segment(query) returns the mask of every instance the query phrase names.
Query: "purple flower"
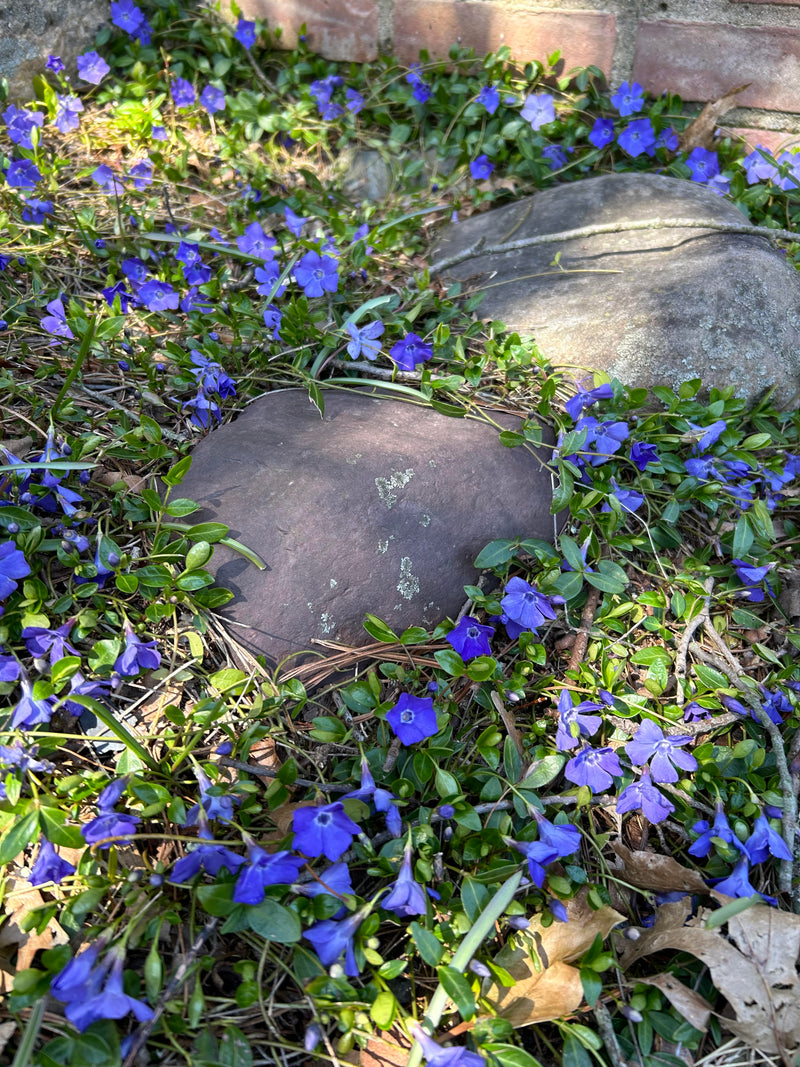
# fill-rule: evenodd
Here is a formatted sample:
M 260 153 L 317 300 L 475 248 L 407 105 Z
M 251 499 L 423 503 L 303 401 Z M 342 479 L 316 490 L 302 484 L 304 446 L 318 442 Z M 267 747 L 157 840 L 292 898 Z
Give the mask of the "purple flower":
M 494 170 L 494 163 L 489 160 L 486 154 L 482 154 L 474 160 L 470 162 L 469 167 L 472 178 L 476 180 L 483 180 L 488 178 Z
M 183 407 L 191 410 L 190 422 L 199 428 L 207 429 L 214 418 L 221 423 L 222 414 L 218 403 L 207 396 L 201 387 L 196 396 L 183 402 Z
M 649 118 L 644 118 L 632 121 L 618 136 L 617 142 L 622 149 L 634 159 L 643 153 L 650 155 L 654 154 L 655 135 Z
M 38 886 L 51 882 L 57 885 L 66 877 L 75 873 L 76 869 L 72 864 L 62 858 L 57 854 L 53 845 L 46 837 L 42 836 L 40 840 L 40 845 L 37 858 L 33 865 L 28 879 L 32 886 Z
M 43 658 L 49 654 L 51 665 L 67 655 L 78 655 L 77 651 L 67 640 L 75 623 L 75 619 L 70 619 L 64 624 L 55 630 L 43 627 L 24 627 L 21 636 L 25 643 L 28 653 L 35 658 Z
M 403 745 L 415 744 L 438 733 L 438 725 L 432 697 L 421 698 L 402 692 L 397 702 L 386 714 L 386 719 L 395 735 Z
M 255 278 L 259 283 L 256 290 L 260 295 L 269 296 L 272 292 L 273 287 L 280 277 L 281 271 L 280 265 L 277 261 L 274 260 L 265 262 L 262 266 L 255 267 Z M 274 296 L 279 297 L 283 295 L 287 287 L 285 282 L 275 290 Z
M 637 81 L 631 84 L 626 81 L 622 83 L 618 90 L 611 98 L 611 103 L 623 117 L 628 116 L 643 109 L 644 105 L 644 89 Z
M 104 840 L 101 848 L 105 849 L 109 848 L 112 842 L 105 839 L 116 838 L 127 838 L 134 834 L 141 818 L 126 811 L 118 812 L 111 810 L 102 812 L 98 816 L 84 824 L 81 828 L 81 833 L 88 845 L 93 845 Z
M 404 850 L 403 860 L 396 880 L 390 892 L 381 902 L 382 908 L 392 911 L 401 918 L 408 918 L 426 913 L 426 901 L 424 889 L 415 880 L 412 868 L 412 852 L 411 847 L 407 845 Z
M 623 790 L 619 795 L 616 802 L 616 810 L 620 814 L 633 810 L 641 810 L 644 816 L 652 823 L 662 822 L 674 809 L 674 805 L 664 797 L 660 791 L 652 784 L 649 771 L 645 767 L 641 780 L 632 783 Z
M 41 180 L 42 176 L 37 166 L 27 159 L 17 160 L 11 159 L 5 175 L 8 186 L 25 189 L 32 189 Z
M 102 293 L 109 307 L 113 309 L 115 297 L 119 297 L 120 303 L 120 308 L 123 313 L 127 313 L 132 296 L 125 287 L 125 282 L 121 281 L 114 285 L 103 289 Z
M 224 91 L 210 84 L 203 89 L 199 99 L 201 105 L 210 115 L 225 110 L 227 102 Z
M 777 899 L 758 892 L 749 881 L 748 860 L 744 855 L 736 864 L 732 873 L 726 879 L 712 879 L 711 884 L 715 885 L 716 891 L 734 898 L 759 896 L 767 903 L 777 907 Z
M 586 786 L 594 793 L 600 792 L 612 785 L 612 776 L 622 777 L 622 772 L 616 753 L 609 746 L 597 749 L 587 746 L 568 762 L 564 770 L 565 778 L 579 786 Z
M 226 374 L 220 364 L 207 358 L 199 350 L 191 349 L 191 362 L 196 365 L 189 370 L 198 379 L 201 389 L 207 392 L 215 392 L 223 399 L 235 396 L 236 392 L 235 382 Z
M 600 150 L 610 143 L 614 138 L 614 122 L 610 119 L 597 118 L 588 136 L 588 141 Z
M 344 798 L 355 798 L 366 802 L 371 800 L 374 805 L 376 811 L 385 813 L 387 829 L 395 837 L 399 836 L 402 829 L 402 821 L 400 813 L 395 804 L 396 796 L 388 790 L 377 787 L 366 758 L 362 756 L 361 765 L 361 781 L 359 789 L 347 793 Z
M 529 122 L 534 131 L 555 120 L 555 111 L 553 98 L 548 94 L 532 94 L 527 96 L 520 114 L 523 119 Z
M 347 350 L 352 359 L 357 359 L 362 356 L 370 360 L 376 359 L 381 350 L 381 346 L 377 339 L 384 333 L 384 325 L 379 319 L 359 328 L 353 323 L 348 321 L 345 325 L 352 339 L 347 345 Z
M 276 245 L 273 239 L 265 233 L 261 225 L 257 222 L 253 222 L 246 227 L 244 233 L 235 239 L 239 250 L 256 258 L 266 260 L 273 260 L 275 252 Z
M 338 268 L 336 259 L 327 255 L 321 256 L 316 252 L 312 251 L 306 253 L 295 267 L 294 272 L 298 284 L 303 288 L 305 295 L 309 298 L 322 297 L 325 292 L 335 292 L 338 288 Z
M 92 178 L 100 187 L 104 192 L 120 194 L 124 192 L 124 187 L 119 179 L 114 174 L 110 167 L 106 165 L 100 165 L 92 174 Z
M 234 33 L 235 38 L 244 48 L 248 50 L 252 47 L 256 40 L 255 25 L 255 21 L 250 21 L 240 18 Z
M 761 566 L 757 566 L 740 559 L 732 559 L 732 564 L 735 568 L 737 577 L 746 588 L 740 593 L 751 601 L 758 602 L 765 599 L 764 591 L 758 586 L 765 580 L 767 575 L 774 567 L 775 563 L 769 563 Z M 767 587 L 771 593 L 774 592 L 767 581 Z
M 419 103 L 425 103 L 432 95 L 432 91 L 429 85 L 422 78 L 419 72 L 421 67 L 418 63 L 414 63 L 406 77 L 406 82 L 413 86 L 412 95 Z
M 124 947 L 109 949 L 106 960 L 98 969 L 96 975 L 90 975 L 82 989 L 72 989 L 64 1013 L 77 1029 L 82 1032 L 95 1022 L 107 1019 L 122 1019 L 131 1012 L 140 1023 L 153 1019 L 154 1013 L 149 1006 L 125 993 L 123 987 Z
M 600 727 L 602 723 L 601 717 L 585 713 L 603 709 L 603 705 L 587 701 L 580 702 L 577 706 L 573 706 L 572 697 L 568 690 L 562 689 L 558 700 L 559 720 L 556 737 L 556 748 L 560 751 L 567 751 L 576 747 L 581 736 L 591 737 Z
M 351 88 L 347 88 L 345 93 L 346 99 L 346 107 L 352 114 L 358 114 L 363 108 L 365 104 L 365 100 L 362 94 Z
M 798 166 L 800 161 L 796 155 L 789 151 L 783 151 L 777 160 L 779 171 L 779 176 L 774 178 L 775 184 L 781 189 L 785 191 L 792 191 L 797 189 L 800 184 L 800 170 Z
M 361 972 L 356 959 L 353 939 L 365 916 L 363 911 L 358 911 L 340 921 L 329 919 L 315 924 L 303 933 L 303 937 L 312 943 L 321 963 L 326 967 L 330 966 L 345 955 L 344 969 L 346 976 L 355 977 Z
M 287 205 L 284 206 L 284 216 L 287 227 L 295 237 L 300 237 L 304 225 L 308 222 L 308 218 L 299 216 Z
M 59 56 L 50 54 L 45 65 L 47 70 L 57 74 L 65 69 L 65 65 Z
M 631 446 L 630 453 L 630 458 L 639 471 L 644 471 L 650 463 L 660 462 L 656 446 L 650 443 L 636 442 Z
M 469 616 L 464 616 L 459 623 L 445 638 L 465 662 L 481 655 L 491 656 L 490 639 L 496 631 L 493 627 L 480 624 L 477 620 Z
M 644 501 L 644 496 L 634 490 L 629 489 L 625 489 L 619 486 L 615 478 L 612 476 L 610 483 L 614 498 L 623 510 L 633 513 L 637 511 Z M 601 508 L 601 512 L 608 512 L 612 511 L 612 507 L 608 500 L 605 500 Z
M 196 92 L 194 86 L 186 79 L 180 77 L 176 77 L 172 80 L 171 87 L 171 93 L 173 101 L 176 107 L 180 109 L 184 109 L 193 105 L 196 100 Z
M 221 845 L 203 843 L 195 847 L 175 863 L 170 874 L 170 881 L 178 884 L 182 884 L 192 879 L 203 870 L 211 876 L 216 877 L 223 868 L 234 874 L 245 863 L 245 859 Z M 206 823 L 200 834 L 201 838 L 212 840 Z
M 238 799 L 221 791 L 220 786 L 214 786 L 201 767 L 195 767 L 195 772 L 200 788 L 200 801 L 190 809 L 183 824 L 185 826 L 194 826 L 199 820 L 201 813 L 205 813 L 206 821 L 217 819 L 223 822 L 231 822 L 234 814 L 234 804 Z
M 11 141 L 27 149 L 33 149 L 32 132 L 34 128 L 39 128 L 43 125 L 44 117 L 42 112 L 18 108 L 11 103 L 3 113 L 3 118 L 6 124 L 8 136 Z
M 286 850 L 269 853 L 251 841 L 249 845 L 249 861 L 240 869 L 232 898 L 234 902 L 255 905 L 260 904 L 264 899 L 266 887 L 277 884 L 291 884 L 297 877 L 305 861 Z
M 587 417 L 576 423 L 576 429 L 583 429 L 585 423 L 593 434 L 593 440 L 587 440 L 587 447 L 591 444 L 594 448 L 596 453 L 591 456 L 589 461 L 592 466 L 599 466 L 607 462 L 611 456 L 621 448 L 623 442 L 628 438 L 630 431 L 627 423 L 623 421 L 614 422 L 607 420 L 599 423 L 592 417 Z
M 63 305 L 62 298 L 59 297 L 47 303 L 46 308 L 50 314 L 44 317 L 41 321 L 42 327 L 55 337 L 64 337 L 72 340 L 74 336 L 66 320 L 65 310 Z
M 657 138 L 655 147 L 659 148 L 663 147 L 670 151 L 676 151 L 679 146 L 679 139 L 676 133 L 672 127 L 665 127 L 659 134 Z
M 568 160 L 568 153 L 574 150 L 570 147 L 564 148 L 558 145 L 548 145 L 542 149 L 542 157 L 550 161 L 551 170 L 556 170 L 567 165 Z
M 747 848 L 734 833 L 728 822 L 721 803 L 718 801 L 714 822 L 711 826 L 706 820 L 697 820 L 691 828 L 691 832 L 701 835 L 688 849 L 690 855 L 701 858 L 707 856 L 711 850 L 715 838 L 732 845 L 745 855 L 747 855 Z
M 65 134 L 70 131 L 78 128 L 80 123 L 79 115 L 84 109 L 81 101 L 75 94 L 56 94 L 57 100 L 56 114 L 54 123 L 61 133 Z
M 105 61 L 96 51 L 89 51 L 77 57 L 77 67 L 80 78 L 85 81 L 94 84 L 99 84 L 110 69 L 109 65 Z
M 486 1061 L 483 1056 L 472 1052 L 461 1046 L 444 1048 L 425 1032 L 419 1024 L 413 1022 L 409 1028 L 422 1049 L 428 1067 L 486 1067 Z
M 79 670 L 70 677 L 70 696 L 90 696 L 95 699 L 106 696 L 111 688 L 111 682 L 107 680 L 87 680 Z M 76 700 L 64 699 L 62 708 L 75 717 L 82 715 L 86 708 Z
M 394 344 L 390 350 L 390 356 L 402 370 L 413 371 L 417 365 L 426 361 L 433 356 L 433 347 L 426 343 L 416 334 L 412 332 L 407 334 L 404 338 Z
M 313 897 L 320 895 L 327 895 L 338 897 L 354 893 L 349 869 L 346 863 L 340 861 L 332 865 L 319 875 L 317 880 L 310 881 L 294 887 L 296 891 L 304 896 Z M 344 917 L 347 913 L 347 906 L 343 905 L 331 918 L 338 919 Z
M 697 769 L 697 761 L 691 754 L 680 751 L 681 747 L 691 742 L 691 736 L 665 736 L 662 730 L 651 719 L 645 719 L 630 742 L 625 747 L 626 754 L 634 765 L 644 765 L 649 759 L 653 781 L 657 783 L 672 783 L 678 781 L 679 775 L 675 769 L 676 765 L 687 772 Z
M 140 301 L 151 311 L 177 310 L 180 296 L 169 283 L 158 280 L 150 280 L 142 285 L 137 294 Z
M 315 101 L 320 109 L 330 102 L 334 89 L 343 84 L 343 79 L 337 75 L 329 75 L 325 78 L 316 80 L 312 82 L 309 88 L 309 93 Z
M 536 590 L 536 588 L 520 577 L 512 577 L 507 583 L 501 603 L 502 610 L 508 619 L 528 630 L 534 631 L 548 619 L 555 619 L 556 615 L 548 598 Z
M 772 828 L 766 815 L 762 811 L 755 821 L 753 831 L 745 844 L 745 850 L 752 863 L 764 863 L 770 855 L 782 860 L 792 860 L 792 854 L 783 837 Z
M 153 163 L 148 159 L 142 159 L 130 168 L 129 175 L 134 178 L 134 189 L 142 191 L 152 183 Z
M 346 814 L 342 803 L 338 801 L 327 805 L 312 807 L 301 807 L 294 812 L 293 823 L 294 838 L 292 846 L 306 856 L 315 857 L 323 855 L 332 862 L 337 860 L 350 846 L 353 837 L 361 832 L 359 826 Z
M 711 714 L 710 710 L 702 706 L 694 700 L 685 705 L 683 713 L 683 722 L 691 722 L 700 721 L 709 718 Z
M 14 541 L 6 541 L 0 545 L 0 601 L 4 600 L 17 589 L 17 581 L 31 574 L 31 569 L 22 551 L 18 549 Z
M 153 125 L 151 129 L 151 135 L 153 140 L 160 141 L 164 141 L 168 140 L 168 135 L 165 127 L 160 125 Z
M 779 173 L 773 157 L 763 145 L 758 144 L 754 150 L 743 159 L 742 164 L 746 172 L 748 184 L 754 184 L 759 181 L 769 181 L 777 177 Z
M 140 639 L 128 622 L 125 627 L 126 648 L 115 661 L 114 670 L 121 675 L 127 677 L 132 677 L 145 670 L 156 670 L 160 664 L 160 657 L 155 639 L 148 642 Z
M 138 6 L 130 0 L 121 0 L 111 3 L 111 20 L 114 25 L 128 33 L 130 37 L 139 38 L 144 45 L 149 42 L 149 26 L 144 14 Z
M 493 115 L 499 106 L 499 91 L 495 85 L 490 85 L 483 88 L 476 98 L 476 102 L 482 105 L 490 115 Z
M 692 150 L 686 161 L 691 173 L 691 180 L 700 183 L 705 183 L 719 174 L 719 160 L 716 152 L 707 150 L 698 146 Z
M 53 203 L 50 201 L 31 198 L 26 201 L 22 216 L 23 220 L 35 225 L 39 225 L 43 223 L 45 217 L 53 212 Z
M 21 666 L 18 660 L 12 655 L 6 655 L 0 654 L 0 682 L 12 682 L 18 680 L 22 672 Z M 4 767 L 2 753 L 5 747 L 0 744 L 0 770 Z
M 585 408 L 592 406 L 600 400 L 613 398 L 613 387 L 606 383 L 590 390 L 585 390 L 579 387 L 577 393 L 564 404 L 566 411 L 574 421 L 578 420 L 581 413 Z

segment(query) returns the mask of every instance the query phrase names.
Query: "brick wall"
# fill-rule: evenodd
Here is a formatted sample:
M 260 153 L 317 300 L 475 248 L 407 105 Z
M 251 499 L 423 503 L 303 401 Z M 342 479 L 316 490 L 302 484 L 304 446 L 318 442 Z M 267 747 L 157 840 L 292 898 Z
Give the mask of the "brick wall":
M 725 117 L 726 128 L 742 134 L 752 145 L 759 141 L 771 149 L 800 139 L 800 0 L 238 0 L 246 17 L 263 17 L 271 27 L 282 26 L 287 45 L 294 45 L 299 24 L 306 21 L 310 46 L 330 59 L 365 61 L 387 52 L 410 64 L 424 47 L 434 56 L 445 56 L 454 41 L 482 55 L 506 43 L 516 60 L 540 59 L 560 48 L 566 68 L 594 64 L 606 73 L 612 86 L 633 78 L 655 93 L 671 88 L 692 103 L 716 99 L 734 87 L 747 84 L 736 109 Z

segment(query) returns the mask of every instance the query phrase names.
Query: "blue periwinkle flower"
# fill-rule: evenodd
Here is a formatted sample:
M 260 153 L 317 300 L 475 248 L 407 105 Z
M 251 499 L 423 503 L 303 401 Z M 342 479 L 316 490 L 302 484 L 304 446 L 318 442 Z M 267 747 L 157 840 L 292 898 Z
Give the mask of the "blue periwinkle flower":
M 40 840 L 40 845 L 36 861 L 32 865 L 30 874 L 28 879 L 32 886 L 39 886 L 51 882 L 57 885 L 66 877 L 75 873 L 76 867 L 58 855 L 53 845 L 46 837 L 42 836 Z
M 240 18 L 238 22 L 234 37 L 245 49 L 249 50 L 256 41 L 255 22 Z
M 542 94 L 531 94 L 526 97 L 520 114 L 523 119 L 530 123 L 533 130 L 538 130 L 541 126 L 549 124 L 555 120 L 555 111 L 553 97 L 543 92 Z
M 686 161 L 691 173 L 691 180 L 700 183 L 705 183 L 719 174 L 719 160 L 716 152 L 707 150 L 698 146 L 692 150 Z
M 22 695 L 13 710 L 9 723 L 10 729 L 26 729 L 38 724 L 48 723 L 52 716 L 56 698 L 53 696 L 36 699 L 33 694 L 33 688 L 24 673 L 21 680 Z
M 269 853 L 250 840 L 248 862 L 240 868 L 232 898 L 234 902 L 256 905 L 263 901 L 267 887 L 276 884 L 291 884 L 297 877 L 305 861 L 286 850 Z
M 464 616 L 456 627 L 447 634 L 445 638 L 465 662 L 481 655 L 491 656 L 490 638 L 496 633 L 494 627 L 483 625 L 471 616 Z
M 597 749 L 587 746 L 568 762 L 564 770 L 565 778 L 580 786 L 586 786 L 594 793 L 600 792 L 612 785 L 614 776 L 622 776 L 622 772 L 617 755 L 611 747 L 604 747 Z
M 625 81 L 620 86 L 616 93 L 612 95 L 611 102 L 621 116 L 625 117 L 642 110 L 644 106 L 644 91 L 642 86 L 637 82 L 630 83 Z
M 295 890 L 304 896 L 311 897 L 325 895 L 340 897 L 354 894 L 349 868 L 345 862 L 339 861 L 329 867 L 311 881 L 294 886 Z M 347 914 L 347 907 L 343 905 L 331 918 L 338 919 Z
M 490 115 L 493 115 L 499 105 L 499 91 L 495 85 L 490 85 L 484 87 L 477 96 L 476 102 L 482 105 Z
M 18 580 L 30 575 L 31 569 L 22 551 L 18 549 L 14 541 L 6 541 L 0 545 L 0 601 L 4 600 L 17 589 Z
M 782 836 L 772 828 L 766 815 L 763 811 L 756 819 L 752 833 L 745 843 L 745 849 L 752 863 L 760 863 L 765 862 L 770 854 L 780 860 L 792 860 L 792 853 Z
M 114 670 L 124 676 L 134 676 L 145 670 L 156 670 L 160 664 L 160 657 L 155 640 L 149 641 L 144 641 L 137 636 L 128 622 L 125 627 L 126 647 L 114 663 Z
M 719 839 L 728 844 L 732 845 L 745 855 L 748 855 L 747 848 L 736 836 L 729 824 L 721 803 L 718 802 L 713 824 L 709 825 L 708 820 L 697 820 L 691 828 L 691 832 L 701 835 L 688 849 L 689 854 L 696 857 L 706 857 L 713 847 L 715 838 Z
M 306 253 L 295 267 L 294 272 L 298 284 L 303 288 L 305 295 L 309 298 L 321 297 L 327 292 L 337 292 L 339 280 L 337 260 L 329 255 L 320 256 L 318 252 L 312 251 Z
M 387 830 L 395 837 L 399 836 L 402 828 L 402 818 L 395 802 L 396 798 L 394 794 L 388 790 L 377 787 L 366 758 L 362 756 L 361 765 L 361 778 L 360 789 L 346 793 L 344 798 L 355 798 L 366 802 L 372 801 L 376 811 L 385 813 Z
M 710 883 L 715 886 L 717 892 L 736 898 L 759 896 L 767 903 L 777 907 L 777 899 L 758 892 L 750 883 L 747 857 L 743 856 L 736 864 L 733 871 L 726 879 L 712 879 Z
M 205 816 L 209 820 L 217 819 L 223 822 L 231 822 L 233 817 L 234 804 L 239 798 L 224 794 L 218 786 L 214 786 L 204 771 L 199 767 L 195 767 L 195 772 L 200 788 L 200 801 L 192 807 L 187 814 L 184 826 L 194 826 L 199 820 L 201 811 L 205 812 Z
M 303 936 L 312 943 L 323 966 L 329 967 L 344 955 L 345 959 L 344 969 L 346 976 L 355 977 L 361 972 L 355 955 L 354 936 L 366 916 L 363 910 L 355 913 L 340 921 L 330 919 L 319 922 L 304 931 Z
M 643 765 L 650 759 L 650 770 L 654 783 L 672 783 L 678 781 L 679 776 L 675 768 L 676 766 L 686 771 L 694 771 L 697 767 L 697 761 L 692 755 L 681 751 L 681 747 L 690 743 L 692 739 L 690 735 L 665 737 L 663 731 L 651 719 L 645 719 L 630 742 L 625 747 L 626 754 L 634 765 Z
M 88 956 L 91 949 L 70 963 L 51 984 L 51 993 L 59 999 L 66 1001 L 65 1015 L 79 1031 L 83 1032 L 94 1022 L 107 1019 L 122 1019 L 131 1012 L 140 1023 L 153 1019 L 153 1010 L 143 1002 L 125 994 L 123 986 L 123 971 L 125 955 L 124 944 L 110 948 L 105 959 L 86 974 L 83 981 L 76 980 L 85 973 L 86 965 L 74 969 L 67 982 L 63 979 L 72 964 L 81 962 Z
M 612 119 L 597 118 L 588 136 L 588 141 L 600 150 L 613 141 L 614 137 L 614 123 Z
M 560 751 L 568 751 L 576 747 L 581 736 L 591 737 L 601 726 L 602 720 L 599 716 L 586 713 L 603 709 L 604 705 L 584 700 L 574 707 L 569 690 L 562 689 L 558 701 L 559 719 L 556 737 L 556 748 Z
M 82 80 L 95 84 L 99 84 L 110 69 L 109 65 L 105 61 L 96 51 L 92 50 L 85 53 L 77 57 L 77 65 L 78 73 Z
M 376 359 L 382 349 L 380 343 L 377 339 L 384 333 L 384 324 L 379 320 L 375 320 L 362 327 L 358 327 L 352 322 L 347 322 L 345 326 L 351 338 L 347 345 L 348 354 L 355 360 L 362 356 L 370 360 Z
M 403 859 L 398 876 L 391 891 L 381 902 L 383 908 L 392 911 L 403 919 L 426 913 L 426 901 L 424 889 L 415 880 L 412 867 L 412 852 L 411 847 L 407 845 L 404 850 Z
M 536 590 L 536 588 L 520 577 L 512 577 L 507 583 L 501 603 L 502 611 L 509 619 L 525 629 L 534 631 L 548 619 L 555 619 L 556 615 L 548 598 Z
M 402 339 L 394 344 L 390 350 L 390 356 L 402 370 L 413 371 L 417 365 L 430 359 L 433 354 L 433 347 L 426 343 L 417 334 L 410 332 Z
M 172 80 L 171 87 L 171 93 L 174 104 L 177 108 L 182 109 L 189 107 L 196 102 L 196 92 L 193 85 L 186 79 L 180 77 L 176 77 Z
M 404 745 L 414 744 L 434 735 L 439 731 L 432 697 L 420 698 L 403 692 L 395 705 L 386 713 L 386 719 L 395 734 Z
M 642 154 L 653 155 L 656 137 L 651 122 L 647 118 L 632 121 L 618 136 L 617 143 L 630 157 L 635 158 Z
M 75 94 L 56 94 L 57 105 L 54 123 L 61 133 L 66 133 L 79 127 L 80 123 L 79 115 L 84 109 L 82 101 Z
M 353 837 L 361 832 L 359 826 L 346 814 L 342 803 L 338 801 L 327 805 L 302 807 L 295 810 L 293 818 L 293 828 L 294 834 L 293 847 L 306 856 L 315 857 L 323 855 L 331 861 L 336 861 L 350 846 Z
M 641 810 L 644 817 L 654 824 L 663 821 L 674 810 L 674 806 L 652 783 L 649 770 L 645 768 L 640 780 L 632 783 L 623 790 L 619 795 L 616 802 L 616 809 L 619 814 L 634 810 Z
M 274 258 L 276 245 L 272 237 L 266 234 L 259 222 L 253 222 L 246 227 L 244 233 L 236 238 L 236 244 L 240 251 L 259 259 L 270 260 Z
M 472 178 L 476 180 L 483 180 L 488 178 L 494 170 L 494 163 L 490 161 L 486 154 L 482 154 L 474 160 L 470 162 L 469 167 Z
M 487 1062 L 483 1056 L 472 1052 L 462 1046 L 444 1048 L 425 1032 L 419 1024 L 413 1022 L 409 1029 L 421 1047 L 426 1061 L 429 1067 L 486 1067 Z

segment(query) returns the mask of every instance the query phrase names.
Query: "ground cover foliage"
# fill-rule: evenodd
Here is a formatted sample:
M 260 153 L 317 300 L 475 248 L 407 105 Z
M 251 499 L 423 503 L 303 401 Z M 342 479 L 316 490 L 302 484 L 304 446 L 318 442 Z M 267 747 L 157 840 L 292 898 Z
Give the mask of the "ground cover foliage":
M 273 49 L 270 28 L 165 1 L 137 5 L 121 0 L 73 85 L 52 56 L 27 108 L 7 106 L 0 138 L 0 287 L 3 448 L 0 557 L 3 723 L 0 858 L 5 870 L 0 952 L 5 1003 L 0 1056 L 13 1065 L 225 1064 L 394 1061 L 435 1064 L 707 1064 L 730 1035 L 788 1065 L 798 1045 L 797 668 L 798 414 L 687 383 L 676 393 L 554 372 L 529 339 L 480 319 L 479 292 L 445 291 L 424 269 L 432 235 L 451 219 L 549 185 L 612 170 L 651 170 L 708 184 L 757 225 L 793 231 L 800 210 L 793 161 L 707 137 L 674 96 L 646 99 L 637 86 L 606 87 L 598 71 L 514 64 L 506 52 L 401 68 L 388 59 L 361 67 Z M 385 620 L 366 616 L 370 646 L 332 650 L 310 670 L 289 661 L 271 670 L 245 654 L 212 614 L 228 597 L 205 568 L 226 527 L 191 523 L 196 505 L 179 494 L 192 443 L 267 389 L 301 384 L 320 408 L 325 391 L 366 375 L 456 418 L 509 409 L 530 417 L 503 444 L 525 448 L 540 441 L 539 416 L 556 427 L 553 511 L 567 514 L 556 543 L 491 541 L 476 562 L 486 572 L 459 619 L 395 634 Z M 392 162 L 396 185 L 379 203 L 344 192 L 354 149 L 360 145 Z

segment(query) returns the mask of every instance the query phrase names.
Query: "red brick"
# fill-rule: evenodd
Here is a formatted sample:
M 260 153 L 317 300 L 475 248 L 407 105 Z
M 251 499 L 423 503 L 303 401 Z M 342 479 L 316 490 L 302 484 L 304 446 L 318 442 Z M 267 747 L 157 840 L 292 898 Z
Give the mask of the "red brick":
M 296 46 L 298 29 L 304 21 L 307 25 L 307 41 L 310 48 L 329 59 L 362 62 L 374 60 L 378 55 L 378 0 L 238 0 L 243 16 L 250 19 L 258 17 L 266 20 L 270 29 L 281 27 L 283 31 L 281 42 L 288 49 Z
M 648 89 L 657 93 L 669 88 L 690 101 L 707 101 L 717 99 L 736 86 L 751 83 L 737 98 L 741 106 L 792 111 L 800 110 L 800 96 L 797 88 L 800 81 L 800 30 L 780 28 L 748 28 L 717 24 L 663 20 L 656 22 L 641 22 L 638 28 L 633 77 Z
M 542 60 L 554 51 L 561 50 L 566 71 L 575 66 L 596 65 L 606 73 L 610 72 L 616 39 L 614 15 L 586 10 L 562 11 L 534 11 L 504 0 L 395 0 L 394 19 L 394 49 L 400 59 L 408 64 L 419 59 L 419 50 L 426 48 L 432 57 L 445 57 L 453 43 L 474 48 L 477 55 L 482 56 L 506 44 L 517 61 Z
M 775 155 L 800 143 L 800 134 L 753 128 L 730 127 L 723 125 L 719 127 L 723 135 L 743 139 L 749 149 L 753 149 L 759 144 Z

